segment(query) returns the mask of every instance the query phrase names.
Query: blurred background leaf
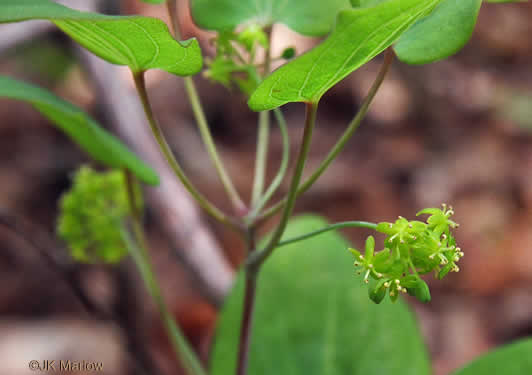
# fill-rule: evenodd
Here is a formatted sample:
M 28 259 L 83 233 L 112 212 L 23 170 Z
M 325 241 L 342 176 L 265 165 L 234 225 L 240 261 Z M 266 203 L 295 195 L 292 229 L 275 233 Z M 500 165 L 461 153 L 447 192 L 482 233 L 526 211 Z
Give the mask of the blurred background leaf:
M 209 0 L 191 0 L 192 15 L 196 23 L 203 28 L 211 30 L 224 31 L 232 30 L 239 25 L 255 23 L 263 27 L 267 27 L 277 23 L 282 23 L 300 34 L 312 36 L 318 36 L 327 34 L 334 24 L 337 13 L 341 9 L 350 7 L 350 2 L 346 0 L 330 0 L 326 2 L 319 0 L 219 0 L 215 1 Z
M 505 346 L 491 352 L 475 360 L 470 364 L 452 375 L 491 375 L 495 374 L 514 375 L 522 375 L 532 373 L 532 339 L 529 339 L 516 342 Z
M 125 168 L 131 171 L 141 180 L 149 184 L 156 185 L 159 181 L 156 172 L 139 159 L 131 152 L 116 138 L 108 133 L 88 116 L 84 112 L 49 92 L 38 87 L 6 77 L 0 76 L 0 96 L 27 102 L 31 104 L 61 130 L 67 134 L 96 160 L 114 168 Z

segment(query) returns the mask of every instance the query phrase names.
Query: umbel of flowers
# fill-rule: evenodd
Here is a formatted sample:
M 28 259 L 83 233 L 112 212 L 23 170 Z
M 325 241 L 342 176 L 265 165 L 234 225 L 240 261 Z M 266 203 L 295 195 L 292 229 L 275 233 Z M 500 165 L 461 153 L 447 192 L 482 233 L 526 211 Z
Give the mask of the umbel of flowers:
M 457 245 L 450 229 L 458 228 L 458 224 L 449 219 L 454 213 L 452 208 L 443 204 L 442 209 L 434 208 L 428 208 L 419 212 L 416 216 L 426 214 L 430 215 L 426 222 L 415 220 L 409 221 L 401 216 L 393 223 L 383 222 L 378 224 L 376 230 L 385 234 L 384 247 L 381 251 L 375 252 L 375 239 L 371 236 L 367 237 L 364 256 L 357 249 L 349 249 L 356 258 L 354 263 L 358 274 L 364 273 L 364 281 L 369 287 L 368 291 L 370 299 L 379 304 L 388 293 L 392 302 L 396 301 L 400 292 L 414 296 L 423 302 L 429 302 L 431 298 L 428 286 L 419 276 L 433 271 L 436 279 L 442 279 L 450 272 L 459 272 L 457 262 L 465 255 Z

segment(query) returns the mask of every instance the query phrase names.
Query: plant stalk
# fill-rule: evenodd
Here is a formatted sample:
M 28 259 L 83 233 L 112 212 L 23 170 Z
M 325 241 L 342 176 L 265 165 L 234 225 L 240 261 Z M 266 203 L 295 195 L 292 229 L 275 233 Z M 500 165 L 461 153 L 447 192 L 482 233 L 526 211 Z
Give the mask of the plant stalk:
M 206 117 L 193 81 L 191 77 L 184 77 L 185 90 L 186 90 L 200 133 L 209 155 L 214 165 L 218 175 L 232 203 L 236 213 L 238 216 L 242 216 L 247 212 L 247 208 L 233 184 L 233 183 L 226 170 L 223 163 L 220 158 L 206 119 Z
M 240 338 L 237 362 L 237 370 L 236 375 L 246 375 L 247 371 L 254 304 L 257 278 L 262 264 L 275 248 L 284 232 L 295 203 L 296 193 L 306 161 L 311 142 L 313 129 L 315 124 L 318 103 L 306 103 L 305 129 L 297 163 L 292 179 L 289 197 L 290 197 L 289 204 L 286 205 L 280 223 L 266 247 L 262 251 L 252 250 L 256 248 L 253 228 L 248 231 L 248 247 L 250 254 L 246 263 L 246 283 L 245 287 L 243 312 L 241 324 Z
M 358 128 L 368 111 L 371 103 L 379 89 L 394 59 L 394 51 L 389 47 L 385 52 L 384 61 L 376 78 L 361 106 L 359 110 L 346 129 L 340 138 L 320 165 L 312 175 L 299 187 L 296 195 L 299 196 L 308 190 L 325 171 L 333 161 L 344 148 L 354 133 Z M 278 213 L 288 202 L 288 195 L 264 212 L 259 219 L 266 219 Z
M 297 192 L 306 162 L 311 143 L 313 130 L 316 122 L 316 118 L 318 103 L 306 103 L 305 127 L 304 131 L 302 144 L 299 153 L 295 169 L 292 178 L 284 209 L 279 223 L 269 242 L 263 250 L 251 254 L 248 259 L 247 266 L 252 268 L 260 266 L 274 250 L 278 244 L 285 230 L 294 207 L 297 197 Z
M 250 268 L 245 270 L 245 286 L 243 306 L 238 350 L 236 375 L 246 375 L 249 361 L 250 342 L 252 326 L 253 315 L 255 303 L 257 283 L 259 268 Z M 248 230 L 248 250 L 250 251 L 254 249 L 256 245 L 255 240 L 255 234 L 253 229 Z
M 205 211 L 217 220 L 236 230 L 240 230 L 239 225 L 226 215 L 209 201 L 198 191 L 185 174 L 175 157 L 165 138 L 163 133 L 159 125 L 154 116 L 145 85 L 144 73 L 134 73 L 133 76 L 138 94 L 142 104 L 152 132 L 158 144 L 160 149 L 174 173 L 192 196 Z
M 281 110 L 277 107 L 274 112 L 282 137 L 282 145 L 283 149 L 281 163 L 278 171 L 268 188 L 259 201 L 252 208 L 251 212 L 248 214 L 247 219 L 250 222 L 254 222 L 264 206 L 266 205 L 281 184 L 287 171 L 290 157 L 290 141 L 287 129 L 287 125 Z
M 376 229 L 377 225 L 373 223 L 361 221 L 345 221 L 347 222 L 342 222 L 331 224 L 325 227 L 315 231 L 307 233 L 303 235 L 287 239 L 278 243 L 276 247 L 278 248 L 316 236 L 329 231 L 344 228 L 352 228 L 354 227 L 359 228 Z
M 263 192 L 267 163 L 267 161 L 270 128 L 270 118 L 269 111 L 264 111 L 259 113 L 259 126 L 256 157 L 255 172 L 253 185 L 251 206 L 254 207 L 260 200 Z M 269 74 L 271 61 L 270 50 L 269 45 L 265 52 L 264 69 L 262 76 L 265 76 Z M 271 28 L 267 32 L 268 36 L 268 40 L 271 44 Z
M 259 113 L 259 126 L 257 142 L 257 147 L 255 169 L 255 175 L 253 183 L 251 207 L 255 207 L 261 198 L 263 192 L 266 172 L 268 150 L 270 127 L 269 111 L 263 111 Z
M 237 191 L 219 155 L 210 130 L 195 84 L 190 76 L 184 77 L 185 90 L 192 108 L 193 112 L 201 137 L 218 175 L 231 201 L 235 211 L 238 216 L 242 216 L 247 212 L 247 208 Z M 177 4 L 176 0 L 167 0 L 166 4 L 168 13 L 171 21 L 174 36 L 177 40 L 181 39 L 179 27 L 179 22 L 177 14 Z
M 130 172 L 125 171 L 125 177 L 128 199 L 132 221 L 132 226 L 135 240 L 132 239 L 127 230 L 122 230 L 122 236 L 139 270 L 149 292 L 156 304 L 164 324 L 177 357 L 182 360 L 184 366 L 188 373 L 195 375 L 207 375 L 194 352 L 189 345 L 181 330 L 176 323 L 165 302 L 162 295 L 161 289 L 153 271 L 153 267 L 149 258 L 148 247 L 142 224 L 142 214 L 136 194 L 136 181 Z

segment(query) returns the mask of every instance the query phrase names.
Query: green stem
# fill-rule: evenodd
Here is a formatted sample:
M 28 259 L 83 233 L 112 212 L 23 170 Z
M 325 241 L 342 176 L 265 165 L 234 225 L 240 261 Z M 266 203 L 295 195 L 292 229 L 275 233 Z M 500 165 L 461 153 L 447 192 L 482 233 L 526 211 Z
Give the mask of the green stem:
M 240 326 L 240 334 L 238 347 L 236 375 L 246 375 L 249 361 L 249 353 L 254 309 L 256 296 L 258 274 L 261 268 L 259 267 L 253 269 L 249 268 L 245 270 L 245 284 L 242 315 Z M 255 229 L 249 229 L 247 235 L 247 245 L 248 253 L 252 251 L 256 246 Z
M 358 128 L 368 111 L 369 107 L 384 79 L 394 58 L 394 52 L 390 47 L 385 53 L 384 61 L 378 74 L 369 92 L 356 115 L 350 123 L 340 138 L 320 165 L 316 170 L 299 188 L 297 192 L 297 197 L 307 191 L 324 172 L 343 149 L 354 133 Z M 288 197 L 285 197 L 261 215 L 261 219 L 269 218 L 279 212 L 288 202 Z
M 230 199 L 237 214 L 240 215 L 244 214 L 247 210 L 246 206 L 243 202 L 233 184 L 231 179 L 228 174 L 223 163 L 220 158 L 206 119 L 205 113 L 196 88 L 194 82 L 191 77 L 184 77 L 185 90 L 192 108 L 199 131 L 208 153 L 214 165 L 218 175 Z M 175 38 L 179 40 L 181 37 L 179 29 L 179 23 L 177 15 L 177 7 L 176 0 L 167 0 L 167 10 L 170 17 Z
M 255 175 L 253 183 L 252 196 L 251 206 L 254 207 L 260 199 L 263 191 L 266 171 L 269 139 L 270 125 L 269 111 L 264 111 L 259 113 L 259 127 L 257 143 L 257 147 L 255 169 Z
M 206 212 L 219 221 L 235 229 L 239 229 L 238 225 L 211 203 L 196 189 L 188 178 L 175 158 L 172 151 L 169 146 L 159 125 L 154 116 L 145 85 L 144 74 L 143 72 L 140 73 L 134 73 L 133 76 L 137 90 L 152 132 L 158 144 L 161 151 L 175 174 L 192 196 Z
M 188 373 L 196 375 L 207 375 L 194 352 L 191 348 L 164 301 L 161 290 L 153 271 L 153 267 L 149 258 L 147 243 L 142 225 L 142 213 L 137 204 L 138 200 L 136 196 L 136 182 L 132 174 L 126 171 L 125 175 L 130 211 L 132 219 L 132 224 L 135 240 L 132 239 L 129 233 L 126 229 L 122 229 L 122 236 L 140 272 L 146 286 L 157 306 L 175 352 L 178 358 L 182 360 L 184 366 Z
M 243 202 L 233 184 L 220 158 L 209 128 L 195 85 L 191 77 L 184 77 L 185 88 L 202 138 L 208 153 L 214 165 L 218 175 L 238 215 L 243 215 L 247 210 L 246 206 Z
M 290 157 L 290 142 L 285 119 L 280 108 L 275 108 L 274 113 L 281 133 L 282 139 L 283 149 L 281 163 L 278 171 L 267 190 L 258 202 L 253 207 L 246 219 L 250 222 L 254 222 L 259 213 L 271 198 L 281 184 L 287 171 Z
M 254 180 L 253 184 L 251 206 L 254 207 L 260 199 L 263 192 L 266 171 L 268 150 L 270 127 L 270 118 L 269 111 L 264 111 L 259 114 L 259 127 L 257 145 L 256 159 Z M 269 74 L 271 61 L 270 54 L 270 48 L 266 48 L 265 52 L 263 77 Z M 268 32 L 268 41 L 271 42 L 271 28 Z M 260 78 L 256 77 L 258 84 L 259 82 Z
M 318 230 L 299 236 L 287 239 L 278 243 L 276 247 L 278 248 L 284 246 L 300 241 L 316 236 L 329 231 L 344 228 L 352 228 L 354 227 L 359 228 L 376 229 L 377 225 L 373 223 L 361 221 L 346 221 L 332 224 Z
M 316 116 L 318 103 L 306 103 L 305 129 L 304 130 L 302 145 L 301 145 L 294 173 L 291 182 L 283 212 L 279 223 L 269 242 L 263 250 L 257 252 L 253 252 L 248 259 L 247 264 L 249 268 L 258 268 L 274 250 L 279 242 L 286 228 L 296 202 L 298 188 L 309 152 L 313 131 L 316 121 Z

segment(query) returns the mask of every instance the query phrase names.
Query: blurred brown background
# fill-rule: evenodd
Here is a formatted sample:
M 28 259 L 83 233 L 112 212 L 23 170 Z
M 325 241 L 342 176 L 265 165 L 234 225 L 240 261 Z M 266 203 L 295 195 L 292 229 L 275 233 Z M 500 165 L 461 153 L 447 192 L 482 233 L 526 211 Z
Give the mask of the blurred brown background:
M 456 236 L 466 256 L 461 263 L 461 272 L 431 285 L 434 300 L 426 306 L 409 300 L 417 314 L 433 360 L 435 374 L 446 374 L 491 348 L 532 333 L 532 42 L 532 4 L 526 3 L 497 5 L 484 3 L 472 41 L 459 54 L 443 62 L 415 68 L 396 61 L 361 128 L 338 159 L 314 187 L 299 200 L 297 212 L 318 212 L 332 221 L 352 220 L 389 221 L 400 215 L 412 218 L 419 209 L 444 203 L 453 204 L 460 227 Z M 106 374 L 135 374 L 142 367 L 159 369 L 152 374 L 179 374 L 157 315 L 130 263 L 114 269 L 71 264 L 62 245 L 53 236 L 59 197 L 70 185 L 70 176 L 80 164 L 89 162 L 88 157 L 26 104 L 1 99 L 0 104 L 0 214 L 11 229 L 0 227 L 0 374 L 26 374 L 28 359 L 85 357 L 105 363 Z M 170 306 L 197 350 L 206 358 L 221 295 L 226 291 L 233 271 L 243 258 L 243 246 L 238 237 L 191 209 L 185 193 L 168 189 L 149 189 L 147 223 L 153 254 Z M 150 154 L 148 143 L 136 130 L 118 126 L 112 112 L 127 118 L 133 111 L 124 97 L 135 97 L 127 69 L 112 70 L 121 87 L 101 90 L 107 74 L 74 48 L 67 37 L 43 24 L 25 23 L 17 30 L 8 25 L 0 25 L 0 73 L 42 85 L 81 107 L 126 139 L 139 153 Z M 230 207 L 199 138 L 180 79 L 161 72 L 149 72 L 148 86 L 156 113 L 180 160 L 197 186 L 225 210 Z M 240 192 L 249 198 L 253 173 L 257 115 L 247 110 L 244 96 L 197 77 L 197 84 L 219 149 Z M 379 69 L 380 57 L 341 82 L 323 99 L 307 171 L 316 167 L 352 117 Z M 298 36 L 282 27 L 274 28 L 274 50 L 294 44 L 300 53 L 316 41 Z M 294 155 L 302 131 L 303 113 L 301 104 L 285 107 Z M 166 19 L 165 7 L 145 5 L 136 0 L 123 0 L 120 5 L 122 13 L 140 13 Z M 192 237 L 218 255 L 210 265 L 203 259 L 187 259 L 186 250 Z M 276 126 L 272 126 L 269 177 L 275 174 L 281 155 L 281 139 Z M 198 36 L 208 55 L 210 34 L 198 31 L 182 11 L 184 36 Z M 118 11 L 116 2 L 71 1 L 63 2 L 77 8 L 99 7 L 107 11 Z M 344 233 L 360 245 L 367 233 L 351 229 Z M 161 196 L 176 197 L 176 207 L 161 205 Z M 214 267 L 214 278 L 197 274 L 207 266 Z M 80 302 L 74 284 L 90 301 L 89 306 Z M 183 230 L 187 225 L 190 216 L 194 231 Z

